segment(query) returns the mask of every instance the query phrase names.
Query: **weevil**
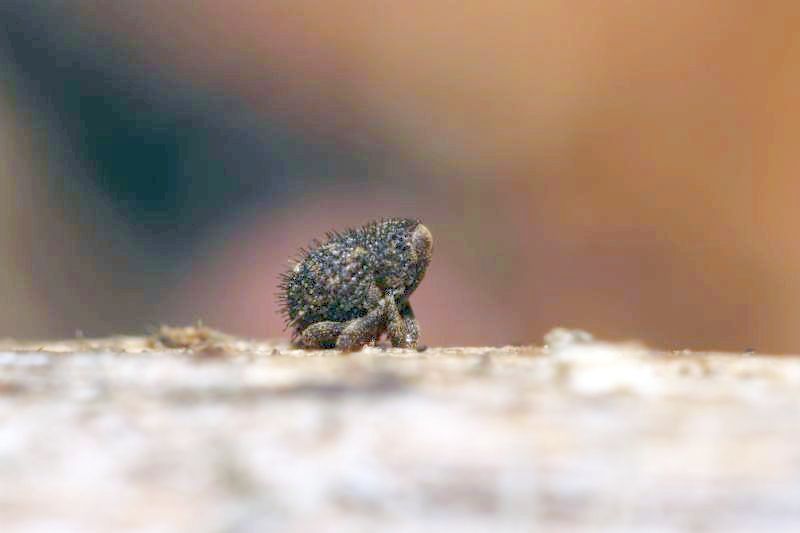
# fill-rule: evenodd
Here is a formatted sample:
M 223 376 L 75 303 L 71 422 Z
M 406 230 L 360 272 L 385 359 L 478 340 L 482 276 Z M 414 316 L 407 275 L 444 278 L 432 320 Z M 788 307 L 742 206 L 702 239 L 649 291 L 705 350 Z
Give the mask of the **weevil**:
M 329 232 L 324 242 L 316 241 L 307 249 L 303 249 L 291 269 L 280 277 L 279 302 L 288 327 L 292 328 L 292 344 L 307 349 L 336 348 L 345 351 L 355 351 L 387 334 L 393 347 L 416 348 L 421 330 L 408 299 L 424 277 L 432 256 L 433 238 L 430 230 L 417 219 L 387 218 L 341 232 Z

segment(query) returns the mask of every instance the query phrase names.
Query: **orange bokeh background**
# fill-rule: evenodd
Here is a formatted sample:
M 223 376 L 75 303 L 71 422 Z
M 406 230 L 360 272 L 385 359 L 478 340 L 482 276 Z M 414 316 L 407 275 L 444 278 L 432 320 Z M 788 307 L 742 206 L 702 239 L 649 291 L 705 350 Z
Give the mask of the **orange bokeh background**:
M 429 344 L 496 344 L 535 342 L 552 326 L 580 327 L 608 339 L 634 338 L 662 347 L 800 352 L 800 248 L 795 241 L 800 164 L 795 145 L 799 137 L 800 3 L 714 1 L 698 3 L 636 2 L 399 2 L 368 6 L 361 2 L 314 3 L 216 2 L 167 3 L 148 1 L 107 5 L 85 2 L 40 7 L 22 17 L 23 3 L 5 5 L 0 14 L 29 24 L 0 56 L 9 83 L 0 92 L 3 210 L 3 289 L 8 305 L 0 313 L 0 334 L 55 337 L 78 329 L 98 335 L 197 319 L 232 332 L 256 336 L 283 335 L 273 296 L 277 277 L 296 248 L 329 230 L 388 215 L 421 217 L 432 230 L 436 241 L 432 270 L 412 300 Z M 231 201 L 175 259 L 138 242 L 136 212 L 124 212 L 85 176 L 104 176 L 90 157 L 73 156 L 74 136 L 59 127 L 58 110 L 26 95 L 37 83 L 18 51 L 39 32 L 56 36 L 36 65 L 59 60 L 66 45 L 82 58 L 103 53 L 100 65 L 142 81 L 153 99 L 202 92 L 245 111 L 246 119 L 227 118 L 243 130 L 269 123 L 363 159 L 356 176 L 345 167 L 322 177 L 312 170 L 292 177 L 286 184 L 308 184 L 279 199 L 266 193 L 255 205 Z M 230 184 L 277 179 L 277 174 L 247 164 L 214 178 Z M 205 181 L 187 179 L 186 191 L 205 187 Z M 207 153 L 211 161 L 228 149 L 221 145 Z

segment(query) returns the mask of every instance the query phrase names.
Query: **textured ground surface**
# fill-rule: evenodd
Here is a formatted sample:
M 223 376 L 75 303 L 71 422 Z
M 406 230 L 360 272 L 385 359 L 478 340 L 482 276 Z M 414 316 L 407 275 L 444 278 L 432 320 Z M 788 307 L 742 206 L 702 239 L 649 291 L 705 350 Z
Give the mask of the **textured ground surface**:
M 549 348 L 432 348 L 424 352 L 371 348 L 354 355 L 289 350 L 284 344 L 240 342 L 205 330 L 168 330 L 151 338 L 123 338 L 43 344 L 0 342 L 0 529 L 4 532 L 105 532 L 418 531 L 797 531 L 800 512 L 800 359 L 744 354 L 662 353 L 631 345 L 606 345 L 564 332 L 548 337 Z

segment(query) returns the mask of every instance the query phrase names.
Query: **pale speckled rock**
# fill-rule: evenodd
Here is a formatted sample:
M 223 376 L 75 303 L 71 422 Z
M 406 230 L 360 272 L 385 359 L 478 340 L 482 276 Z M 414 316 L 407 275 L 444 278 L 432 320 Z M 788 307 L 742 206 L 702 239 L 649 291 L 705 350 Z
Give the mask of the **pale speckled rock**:
M 800 358 L 654 351 L 635 345 L 608 345 L 585 338 L 540 349 L 525 347 L 481 348 L 431 348 L 425 352 L 371 348 L 355 355 L 291 350 L 284 344 L 205 335 L 197 346 L 165 350 L 161 341 L 134 337 L 39 344 L 0 342 L 0 523 L 4 532 L 165 531 L 227 532 L 286 531 L 796 531 L 800 513 Z

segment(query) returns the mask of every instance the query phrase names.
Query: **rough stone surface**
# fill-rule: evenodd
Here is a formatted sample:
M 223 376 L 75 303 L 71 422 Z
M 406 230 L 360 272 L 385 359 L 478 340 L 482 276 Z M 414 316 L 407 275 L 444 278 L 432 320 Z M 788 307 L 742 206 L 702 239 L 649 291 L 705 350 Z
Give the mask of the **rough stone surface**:
M 283 343 L 243 341 L 201 328 L 162 330 L 152 337 L 36 343 L 0 342 L 0 523 L 3 532 L 250 532 L 273 531 L 796 531 L 800 516 L 800 360 L 796 357 L 655 351 L 640 346 L 601 344 L 585 334 L 561 331 L 548 337 L 550 347 L 431 348 L 424 352 L 373 347 L 352 355 L 291 350 Z

